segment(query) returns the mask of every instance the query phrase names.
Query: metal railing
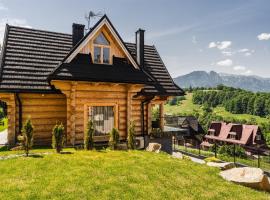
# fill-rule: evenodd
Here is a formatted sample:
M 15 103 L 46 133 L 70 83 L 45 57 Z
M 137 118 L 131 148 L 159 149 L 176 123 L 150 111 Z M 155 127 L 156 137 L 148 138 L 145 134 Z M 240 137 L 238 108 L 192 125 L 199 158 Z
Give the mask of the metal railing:
M 215 143 L 209 148 L 202 148 L 199 142 L 190 142 L 190 140 L 186 140 L 177 138 L 173 138 L 173 151 L 179 151 L 183 153 L 193 155 L 193 156 L 203 158 L 214 157 L 221 160 L 221 161 L 232 162 L 239 166 L 244 166 L 257 167 L 267 172 L 270 172 L 270 154 L 269 150 L 263 150 L 260 148 L 255 146 L 250 149 L 244 146 L 236 144 L 229 144 L 223 145 Z

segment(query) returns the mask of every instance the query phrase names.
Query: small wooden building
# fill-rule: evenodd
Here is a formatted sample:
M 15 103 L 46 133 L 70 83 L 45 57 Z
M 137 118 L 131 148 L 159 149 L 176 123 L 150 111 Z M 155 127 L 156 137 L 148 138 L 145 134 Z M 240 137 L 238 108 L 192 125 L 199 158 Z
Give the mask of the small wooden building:
M 68 145 L 82 144 L 87 122 L 90 119 L 94 121 L 97 130 L 95 140 L 106 141 L 108 132 L 114 127 L 120 130 L 121 139 L 125 140 L 127 136 L 127 131 L 130 121 L 134 121 L 137 136 L 147 135 L 151 129 L 151 106 L 160 104 L 160 115 L 163 115 L 163 103 L 167 101 L 170 96 L 178 96 L 184 93 L 173 81 L 158 53 L 154 45 L 144 45 L 144 30 L 139 29 L 135 34 L 136 43 L 125 43 L 105 14 L 85 35 L 84 25 L 73 24 L 72 34 L 67 34 L 6 25 L 5 34 L 1 58 L 0 79 L 0 100 L 6 103 L 9 123 L 8 130 L 8 143 L 11 145 L 16 143 L 16 137 L 20 132 L 23 122 L 30 116 L 34 126 L 34 144 L 39 145 L 49 145 L 51 141 L 51 134 L 53 126 L 58 122 L 62 122 L 65 126 Z
M 213 145 L 213 144 L 224 145 L 229 145 L 234 144 L 239 145 L 246 149 L 246 151 L 250 152 L 254 152 L 257 153 L 259 149 L 263 152 L 269 150 L 267 146 L 266 141 L 259 126 L 257 125 L 236 124 L 232 123 L 220 122 L 212 122 L 208 130 L 208 133 L 204 136 L 204 140 L 201 144 L 202 147 L 207 149 Z

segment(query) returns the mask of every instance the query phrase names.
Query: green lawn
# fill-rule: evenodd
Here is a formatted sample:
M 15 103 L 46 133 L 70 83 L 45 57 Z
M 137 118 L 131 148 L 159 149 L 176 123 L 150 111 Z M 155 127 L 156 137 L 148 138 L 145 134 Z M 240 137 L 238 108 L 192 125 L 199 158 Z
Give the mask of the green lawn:
M 199 112 L 203 111 L 202 110 L 200 105 L 193 104 L 192 101 L 192 93 L 187 93 L 186 98 L 186 100 L 181 101 L 181 103 L 180 105 L 176 105 L 172 106 L 168 104 L 165 105 L 164 109 L 166 114 L 181 115 L 183 114 L 192 115 L 196 109 Z
M 269 195 L 263 192 L 256 191 L 242 186 L 227 182 L 218 176 L 219 170 L 202 165 L 196 164 L 187 160 L 180 160 L 172 158 L 166 154 L 158 154 L 140 151 L 132 151 L 128 152 L 124 151 L 77 151 L 71 150 L 72 154 L 63 154 L 59 155 L 54 153 L 46 155 L 42 157 L 21 157 L 8 160 L 0 160 L 0 199 L 108 199 L 208 199 L 239 199 L 237 200 L 246 199 L 270 199 Z M 0 155 L 6 155 L 8 152 L 0 152 Z M 50 150 L 35 150 L 35 152 L 43 151 L 52 151 Z
M 0 125 L 0 132 L 4 130 L 8 127 L 8 120 L 9 119 L 5 118 L 1 120 L 4 122 L 4 125 Z
M 165 113 L 168 114 L 181 115 L 186 114 L 191 115 L 196 111 L 200 113 L 202 112 L 202 107 L 199 105 L 193 104 L 192 101 L 192 93 L 187 93 L 186 98 L 186 100 L 183 100 L 180 105 L 177 105 L 171 106 L 168 104 L 165 105 Z M 242 119 L 249 120 L 252 118 L 255 118 L 258 123 L 266 122 L 270 121 L 268 119 L 257 116 L 246 114 L 233 114 L 229 112 L 226 111 L 224 107 L 217 107 L 213 109 L 213 112 L 217 114 L 218 116 L 222 116 L 225 119 L 230 118 L 234 118 L 240 120 L 244 120 Z

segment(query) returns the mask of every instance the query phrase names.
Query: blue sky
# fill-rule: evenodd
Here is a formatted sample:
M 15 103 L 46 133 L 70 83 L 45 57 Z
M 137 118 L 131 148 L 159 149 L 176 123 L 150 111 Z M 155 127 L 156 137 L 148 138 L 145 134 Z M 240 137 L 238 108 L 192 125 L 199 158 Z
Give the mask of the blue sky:
M 17 25 L 60 32 L 71 33 L 71 26 L 73 22 L 82 23 L 86 23 L 84 16 L 89 10 L 98 11 L 106 13 L 124 40 L 132 43 L 135 39 L 134 32 L 139 28 L 146 29 L 146 44 L 154 44 L 157 48 L 162 58 L 173 77 L 187 73 L 196 70 L 203 70 L 208 71 L 213 70 L 219 72 L 250 75 L 257 75 L 270 78 L 270 0 L 228 0 L 224 1 L 210 0 L 172 0 L 168 1 L 162 0 L 95 0 L 48 0 L 44 1 L 38 0 L 0 0 L 0 42 L 2 38 L 5 22 Z

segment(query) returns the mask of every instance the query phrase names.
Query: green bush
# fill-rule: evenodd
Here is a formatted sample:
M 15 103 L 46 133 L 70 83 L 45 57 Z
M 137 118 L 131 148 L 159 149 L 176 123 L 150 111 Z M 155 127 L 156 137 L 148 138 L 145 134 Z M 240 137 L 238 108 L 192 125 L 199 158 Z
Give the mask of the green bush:
M 3 108 L 0 107 L 0 120 L 2 120 L 5 116 Z
M 110 133 L 109 145 L 111 149 L 112 150 L 116 150 L 117 148 L 117 146 L 119 142 L 119 131 L 115 128 L 113 128 Z
M 218 153 L 226 156 L 234 156 L 234 145 L 224 145 L 220 147 L 219 146 Z M 239 145 L 235 145 L 235 156 L 243 158 L 246 158 L 247 157 L 244 149 L 240 146 Z
M 203 159 L 207 162 L 214 162 L 218 163 L 223 162 L 221 160 L 215 157 L 210 157 Z
M 135 132 L 135 127 L 134 122 L 130 122 L 128 130 L 128 138 L 127 136 L 128 144 L 128 149 L 135 149 L 135 136 L 134 138 Z
M 63 124 L 62 123 L 60 124 L 56 124 L 53 129 L 52 136 L 52 147 L 55 148 L 57 153 L 60 153 L 63 147 L 65 141 L 64 128 Z
M 93 122 L 94 121 L 90 120 L 88 122 L 86 131 L 84 137 L 84 149 L 87 150 L 91 149 L 91 151 L 94 147 L 94 135 L 95 131 Z
M 22 135 L 18 137 L 18 139 L 20 142 L 22 147 L 24 148 L 26 155 L 27 156 L 29 155 L 29 151 L 31 148 L 33 144 L 33 132 L 34 128 L 33 126 L 30 118 L 28 118 L 23 126 L 22 131 Z

